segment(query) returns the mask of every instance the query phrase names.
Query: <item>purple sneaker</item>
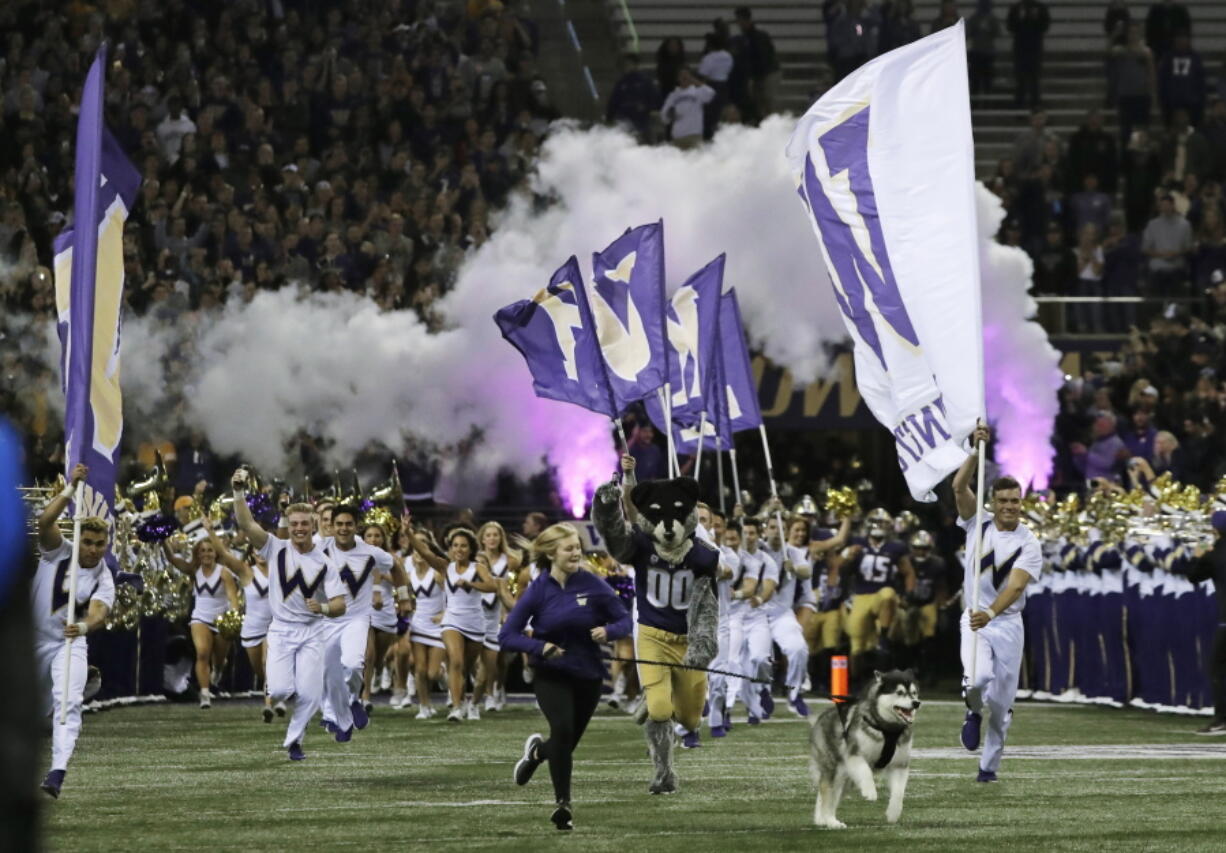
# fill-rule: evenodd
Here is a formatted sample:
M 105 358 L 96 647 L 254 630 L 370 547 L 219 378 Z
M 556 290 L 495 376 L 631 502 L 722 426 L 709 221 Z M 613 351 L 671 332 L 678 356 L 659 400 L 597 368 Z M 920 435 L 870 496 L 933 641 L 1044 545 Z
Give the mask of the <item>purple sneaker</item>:
M 349 728 L 343 731 L 337 728 L 334 735 L 336 742 L 341 743 L 345 743 L 350 741 L 354 731 L 354 727 L 350 726 Z
M 733 728 L 733 723 L 729 715 L 725 720 L 724 724 L 722 728 L 725 735 L 729 734 Z
M 727 729 L 723 726 L 717 726 L 710 729 L 710 736 L 713 738 L 724 738 L 727 734 Z
M 763 687 L 760 695 L 761 699 L 763 714 L 762 719 L 769 720 L 775 707 L 775 703 L 769 687 Z
M 757 717 L 751 714 L 750 714 L 747 721 L 748 725 L 752 726 L 756 726 L 760 724 L 761 720 Z
M 40 786 L 41 790 L 53 798 L 58 798 L 65 777 L 66 771 L 62 769 L 49 771 Z
M 794 699 L 789 700 L 789 704 L 793 711 L 798 717 L 805 718 L 809 717 L 809 709 L 801 696 L 797 695 Z
M 320 722 L 320 726 L 324 728 L 329 734 L 334 734 L 339 730 L 336 724 L 332 721 L 326 718 L 321 718 Z
M 366 710 L 363 706 L 362 701 L 355 700 L 351 703 L 350 708 L 353 718 L 354 727 L 359 730 L 363 729 L 368 725 L 369 717 Z
M 980 783 L 992 783 L 998 781 L 996 773 L 992 771 L 988 771 L 980 769 L 977 776 L 976 781 Z
M 970 751 L 974 751 L 980 747 L 982 715 L 969 710 L 966 713 L 960 735 L 960 741 L 963 747 Z
M 701 747 L 699 733 L 690 731 L 683 736 L 681 743 L 681 747 L 684 749 L 692 749 Z
M 704 704 L 702 712 L 701 717 L 705 718 L 709 716 L 710 710 L 710 706 L 709 701 L 704 701 Z
M 288 756 L 291 761 L 301 761 L 305 760 L 306 756 L 299 742 L 294 742 L 288 746 Z

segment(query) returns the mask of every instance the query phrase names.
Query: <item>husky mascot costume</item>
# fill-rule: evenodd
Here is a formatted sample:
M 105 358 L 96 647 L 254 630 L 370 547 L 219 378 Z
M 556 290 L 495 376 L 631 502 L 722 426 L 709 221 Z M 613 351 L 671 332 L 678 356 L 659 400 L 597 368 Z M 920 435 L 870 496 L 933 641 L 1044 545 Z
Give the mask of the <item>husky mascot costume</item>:
M 683 478 L 642 482 L 628 492 L 632 526 L 622 505 L 622 489 L 615 480 L 597 489 L 591 519 L 613 558 L 634 569 L 637 620 L 636 655 L 639 659 L 706 668 L 717 653 L 718 608 L 714 585 L 720 554 L 696 537 L 698 489 L 695 479 Z M 692 732 L 699 729 L 707 684 L 705 672 L 665 666 L 638 665 L 647 714 L 645 733 L 655 770 L 649 793 L 668 794 L 678 790 L 672 759 L 674 739 L 673 720 Z

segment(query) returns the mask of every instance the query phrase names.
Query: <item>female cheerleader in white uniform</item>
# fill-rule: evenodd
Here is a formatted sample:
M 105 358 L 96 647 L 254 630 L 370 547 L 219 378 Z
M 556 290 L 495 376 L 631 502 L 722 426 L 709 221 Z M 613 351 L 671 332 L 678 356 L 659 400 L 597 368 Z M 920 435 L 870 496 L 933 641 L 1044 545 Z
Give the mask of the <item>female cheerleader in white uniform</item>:
M 505 703 L 506 655 L 501 653 L 498 638 L 501 629 L 504 610 L 508 611 L 515 605 L 515 598 L 511 596 L 506 581 L 519 569 L 520 559 L 508 549 L 505 531 L 499 522 L 491 521 L 482 525 L 478 532 L 478 539 L 482 547 L 482 554 L 488 563 L 491 575 L 498 585 L 497 591 L 483 594 L 482 602 L 486 623 L 481 660 L 477 681 L 474 687 L 473 705 L 479 708 L 484 697 L 486 711 L 498 711 Z
M 373 594 L 370 629 L 366 656 L 362 701 L 370 710 L 372 688 L 378 668 L 384 661 L 397 638 L 397 626 L 399 611 L 408 609 L 408 580 L 400 557 L 388 549 L 389 538 L 383 526 L 377 523 L 363 525 L 362 539 L 369 545 L 392 552 L 393 568 L 391 572 L 379 574 Z M 399 693 L 394 692 L 391 703 L 393 707 L 399 707 L 404 696 L 403 675 L 397 671 L 393 682 L 400 688 Z
M 247 654 L 250 664 L 264 691 L 264 702 L 262 716 L 265 723 L 271 723 L 274 715 L 285 716 L 285 705 L 279 702 L 274 710 L 267 688 L 265 666 L 267 647 L 266 637 L 272 617 L 268 601 L 269 578 L 266 563 L 257 555 L 252 555 L 247 559 L 240 559 L 214 533 L 208 516 L 202 518 L 202 526 L 221 563 L 232 572 L 242 586 L 245 604 L 243 621 L 240 633 L 240 642 Z
M 173 553 L 168 542 L 162 543 L 164 553 L 175 568 L 193 579 L 194 604 L 189 621 L 189 628 L 196 652 L 195 670 L 199 688 L 200 706 L 203 710 L 211 707 L 213 675 L 220 676 L 229 647 L 229 641 L 219 635 L 215 622 L 226 610 L 238 608 L 237 589 L 230 573 L 219 564 L 217 550 L 208 538 L 202 538 L 193 545 L 190 562 Z
M 428 719 L 435 714 L 430 695 L 431 686 L 440 676 L 444 653 L 440 624 L 443 618 L 446 598 L 446 581 L 443 573 L 434 569 L 424 560 L 410 557 L 408 567 L 409 587 L 415 603 L 409 630 L 416 687 L 419 700 L 417 719 Z M 410 532 L 408 538 L 411 548 L 417 547 L 417 537 Z
M 443 642 L 447 653 L 449 690 L 452 706 L 447 720 L 454 722 L 480 719 L 479 710 L 471 704 L 464 706 L 464 690 L 466 677 L 470 674 L 483 647 L 485 632 L 485 619 L 481 601 L 482 593 L 495 592 L 499 586 L 491 576 L 488 565 L 478 552 L 477 539 L 471 531 L 461 528 L 451 531 L 447 538 L 449 561 L 424 548 L 420 540 L 414 537 L 416 555 L 437 571 L 445 572 L 446 590 L 446 606 L 441 625 Z

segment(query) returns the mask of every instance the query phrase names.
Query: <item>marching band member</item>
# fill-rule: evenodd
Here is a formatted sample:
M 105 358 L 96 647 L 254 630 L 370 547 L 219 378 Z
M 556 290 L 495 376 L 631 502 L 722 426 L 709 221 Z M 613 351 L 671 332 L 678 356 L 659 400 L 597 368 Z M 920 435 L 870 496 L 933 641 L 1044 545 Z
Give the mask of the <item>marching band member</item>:
M 76 622 L 67 624 L 67 611 L 73 543 L 62 536 L 55 523 L 75 493 L 77 483 L 84 481 L 88 472 L 86 466 L 79 464 L 72 471 L 71 482 L 47 504 L 37 520 L 38 547 L 40 554 L 31 589 L 31 608 L 35 623 L 35 650 L 38 674 L 47 691 L 45 707 L 52 716 L 52 757 L 50 769 L 40 787 L 51 797 L 58 798 L 80 732 L 88 665 L 86 636 L 104 625 L 107 615 L 114 603 L 115 591 L 113 577 L 104 560 L 109 539 L 109 526 L 105 520 L 95 517 L 84 518 L 80 525 L 76 595 Z M 64 684 L 66 655 L 71 655 L 70 683 Z M 65 704 L 68 708 L 62 720 L 61 709 Z

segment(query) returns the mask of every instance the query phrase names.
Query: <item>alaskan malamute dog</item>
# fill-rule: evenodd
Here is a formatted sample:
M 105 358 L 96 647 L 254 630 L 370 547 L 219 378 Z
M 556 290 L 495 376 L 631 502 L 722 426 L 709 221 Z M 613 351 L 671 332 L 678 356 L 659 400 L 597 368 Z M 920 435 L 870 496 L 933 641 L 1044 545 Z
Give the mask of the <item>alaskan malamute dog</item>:
M 874 773 L 886 771 L 890 789 L 890 798 L 886 813 L 888 823 L 898 822 L 908 777 L 913 724 L 920 701 L 913 671 L 874 672 L 874 678 L 854 704 L 834 705 L 813 719 L 810 736 L 810 774 L 818 788 L 814 817 L 815 825 L 833 829 L 846 828 L 835 816 L 846 783 L 850 778 L 866 800 L 877 801 Z

